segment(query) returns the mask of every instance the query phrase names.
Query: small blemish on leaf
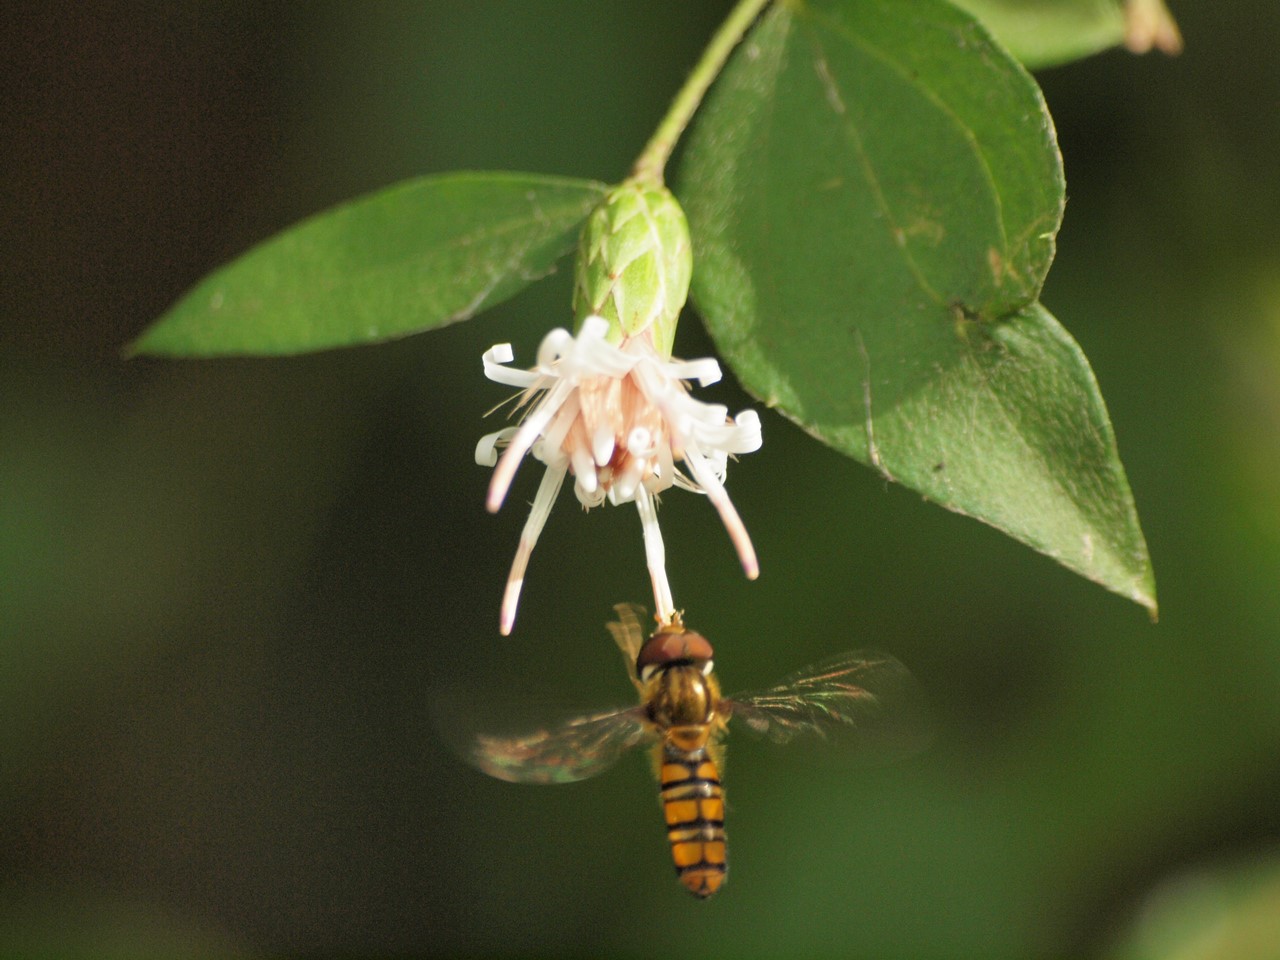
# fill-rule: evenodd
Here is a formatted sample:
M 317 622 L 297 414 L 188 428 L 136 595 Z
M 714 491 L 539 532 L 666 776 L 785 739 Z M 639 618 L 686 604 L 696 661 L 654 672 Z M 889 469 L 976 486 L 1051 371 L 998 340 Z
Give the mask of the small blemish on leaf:
M 1004 259 L 1000 252 L 996 248 L 990 247 L 987 253 L 988 264 L 991 270 L 995 282 L 998 286 L 1003 282 L 1006 272 L 1006 267 Z
M 905 230 L 905 235 L 914 238 L 919 238 L 934 245 L 940 244 L 945 237 L 946 233 L 945 227 L 937 221 L 924 218 L 920 218 L 910 223 Z

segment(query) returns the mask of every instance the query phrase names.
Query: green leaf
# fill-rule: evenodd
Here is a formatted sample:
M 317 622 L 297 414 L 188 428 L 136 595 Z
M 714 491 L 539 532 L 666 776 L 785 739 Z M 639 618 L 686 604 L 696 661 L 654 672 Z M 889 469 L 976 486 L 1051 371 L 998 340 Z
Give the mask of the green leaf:
M 387 340 L 461 321 L 508 298 L 553 269 L 555 262 L 574 247 L 580 226 L 605 192 L 605 185 L 589 181 L 513 173 L 458 173 L 412 180 L 324 212 L 282 232 L 205 278 L 136 341 L 131 349 L 141 353 L 196 356 L 290 354 Z
M 772 9 L 738 50 L 703 108 L 686 152 L 680 193 L 690 222 L 696 260 L 692 296 L 720 350 L 746 388 L 822 440 L 948 508 L 988 522 L 1100 583 L 1155 610 L 1151 566 L 1104 405 L 1083 353 L 1037 301 L 1062 213 L 1064 189 L 1052 125 L 1035 84 L 970 18 L 939 0 L 813 0 Z
M 1119 44 L 1124 40 L 1125 20 L 1120 0 L 951 0 L 957 5 L 981 20 L 1001 43 L 1030 69 L 1060 64 L 1092 55 Z

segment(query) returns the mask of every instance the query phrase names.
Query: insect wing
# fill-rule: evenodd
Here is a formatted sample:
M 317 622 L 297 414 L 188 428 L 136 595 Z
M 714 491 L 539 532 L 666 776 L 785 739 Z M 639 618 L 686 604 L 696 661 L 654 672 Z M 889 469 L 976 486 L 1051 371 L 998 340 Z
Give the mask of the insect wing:
M 653 737 L 642 708 L 637 707 L 578 717 L 558 726 L 515 737 L 480 735 L 474 742 L 468 759 L 482 771 L 505 781 L 538 784 L 568 783 L 592 777 L 608 769 L 628 750 Z
M 923 745 L 920 697 L 914 678 L 900 662 L 886 655 L 863 650 L 843 654 L 793 673 L 772 688 L 723 700 L 721 706 L 731 719 L 780 745 L 802 736 L 850 742 L 856 747 L 873 746 L 903 753 Z
M 647 614 L 643 607 L 627 603 L 620 603 L 613 607 L 618 620 L 607 623 L 606 626 L 624 659 L 627 674 L 638 691 L 643 691 L 643 686 L 637 679 L 635 674 L 637 657 L 646 637 L 642 624 Z

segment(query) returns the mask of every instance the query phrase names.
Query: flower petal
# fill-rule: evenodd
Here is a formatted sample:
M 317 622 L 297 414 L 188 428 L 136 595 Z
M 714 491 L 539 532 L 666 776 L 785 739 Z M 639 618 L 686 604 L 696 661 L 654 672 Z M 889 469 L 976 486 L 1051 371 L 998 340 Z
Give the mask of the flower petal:
M 498 461 L 498 446 L 506 446 L 517 431 L 517 427 L 508 427 L 483 437 L 478 441 L 475 451 L 475 459 L 478 465 L 493 467 Z
M 691 426 L 690 432 L 703 448 L 712 448 L 725 453 L 738 454 L 753 452 L 762 446 L 762 438 L 760 420 L 755 411 L 747 409 L 741 412 L 735 420 L 725 420 L 715 424 L 696 423 Z
M 664 365 L 667 375 L 673 378 L 685 380 L 698 380 L 700 386 L 705 387 L 718 382 L 722 377 L 721 369 L 717 361 L 711 358 L 702 358 L 697 360 L 687 361 L 671 361 Z
M 540 343 L 537 354 L 537 368 L 544 373 L 552 374 L 557 363 L 566 355 L 571 353 L 574 347 L 574 338 L 568 331 L 562 328 L 556 328 L 549 332 Z
M 482 355 L 482 360 L 485 376 L 492 381 L 524 389 L 533 385 L 538 379 L 538 374 L 531 371 L 509 368 L 502 365 L 514 360 L 510 343 L 501 343 L 493 346 Z

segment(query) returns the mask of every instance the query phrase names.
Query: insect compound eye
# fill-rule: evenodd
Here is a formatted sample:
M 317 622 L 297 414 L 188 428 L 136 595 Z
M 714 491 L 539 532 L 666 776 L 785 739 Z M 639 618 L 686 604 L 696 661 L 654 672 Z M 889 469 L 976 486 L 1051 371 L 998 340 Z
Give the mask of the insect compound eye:
M 636 665 L 637 675 L 645 681 L 657 670 L 678 662 L 694 662 L 710 664 L 713 654 L 712 646 L 702 634 L 693 631 L 670 629 L 662 629 L 652 635 L 639 652 Z M 703 666 L 704 673 L 709 672 L 708 667 Z

